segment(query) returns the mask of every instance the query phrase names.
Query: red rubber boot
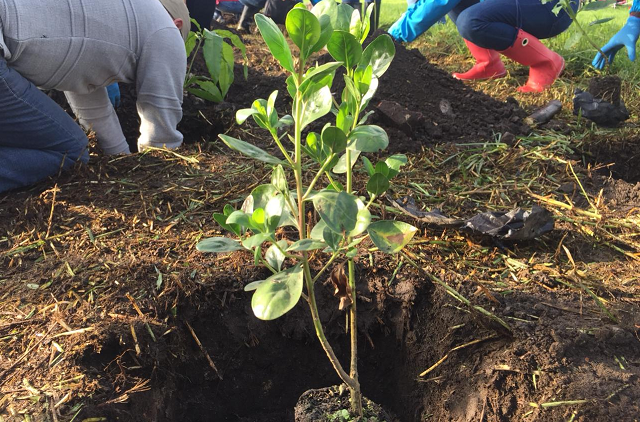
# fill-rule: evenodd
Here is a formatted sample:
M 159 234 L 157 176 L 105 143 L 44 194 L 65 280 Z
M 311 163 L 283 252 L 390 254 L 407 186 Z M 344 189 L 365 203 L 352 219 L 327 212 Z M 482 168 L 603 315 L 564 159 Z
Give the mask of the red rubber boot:
M 535 37 L 522 30 L 519 30 L 516 40 L 513 46 L 500 53 L 523 65 L 530 66 L 529 77 L 526 85 L 519 87 L 517 91 L 524 92 L 541 92 L 552 85 L 564 68 L 564 59 L 556 53 L 550 50 Z
M 466 44 L 473 57 L 476 59 L 476 63 L 469 71 L 462 73 L 453 73 L 452 76 L 457 79 L 462 80 L 479 80 L 500 78 L 506 75 L 506 70 L 500 58 L 500 54 L 496 51 L 487 49 L 480 47 L 465 39 Z

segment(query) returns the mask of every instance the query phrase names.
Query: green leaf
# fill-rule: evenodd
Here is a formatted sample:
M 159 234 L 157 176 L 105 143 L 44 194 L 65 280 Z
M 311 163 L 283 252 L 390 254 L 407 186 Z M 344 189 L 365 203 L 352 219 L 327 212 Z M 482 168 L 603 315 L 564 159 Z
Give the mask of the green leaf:
M 265 282 L 260 284 L 253 295 L 251 305 L 254 313 L 259 319 L 266 320 L 273 320 L 283 315 L 294 307 L 298 302 L 302 294 L 303 282 L 304 277 L 301 264 L 299 264 L 294 267 L 269 277 Z
M 350 69 L 356 66 L 362 57 L 362 47 L 358 40 L 350 33 L 345 31 L 334 31 L 327 44 L 327 48 L 332 57 L 336 60 L 344 63 L 345 68 Z
M 303 117 L 301 123 L 301 129 L 305 127 L 310 123 L 325 115 L 331 111 L 331 109 L 333 98 L 329 87 L 318 84 L 315 84 L 304 93 L 302 100 L 302 107 Z
M 342 174 L 346 173 L 347 169 L 346 160 L 346 154 L 345 152 L 339 159 L 337 164 L 333 167 L 332 171 L 337 174 Z M 355 164 L 360 154 L 360 151 L 351 151 L 351 166 L 352 168 Z
M 378 196 L 385 192 L 389 187 L 389 181 L 385 175 L 381 173 L 375 173 L 370 179 L 367 184 L 366 188 L 368 192 L 372 195 Z
M 564 48 L 567 49 L 571 49 L 577 45 L 581 39 L 583 35 L 581 32 L 577 31 L 573 33 L 572 33 L 570 37 L 565 41 Z
M 244 287 L 244 291 L 247 292 L 256 290 L 259 286 L 265 282 L 267 280 L 258 280 L 248 284 Z
M 271 18 L 269 18 L 262 14 L 257 14 L 255 17 L 255 21 L 257 26 L 271 53 L 281 65 L 284 68 L 290 72 L 295 74 L 295 70 L 291 53 L 289 46 L 284 36 L 278 27 Z
M 320 219 L 316 224 L 312 230 L 310 234 L 310 238 L 313 239 L 318 240 L 322 240 L 324 239 L 323 234 L 324 231 L 327 227 L 326 222 L 325 224 L 324 220 Z
M 367 231 L 374 244 L 382 251 L 389 254 L 393 254 L 399 252 L 413 237 L 417 230 L 416 228 L 407 223 L 396 221 L 383 220 L 371 223 Z
M 233 82 L 234 78 L 234 70 L 235 60 L 233 48 L 227 43 L 223 43 L 222 52 L 220 72 L 218 80 L 218 84 L 223 97 L 225 97 L 229 89 Z
M 599 25 L 610 21 L 614 19 L 614 17 L 609 17 L 600 19 L 592 21 L 587 25 L 590 26 Z
M 384 162 L 377 162 L 375 168 L 375 173 L 380 173 L 388 177 L 389 171 L 389 169 L 386 163 Z
M 266 112 L 267 118 L 269 121 L 269 127 L 272 128 L 276 126 L 278 121 L 278 117 L 277 112 L 275 108 L 275 102 L 277 98 L 278 91 L 276 90 L 272 92 L 267 101 Z
M 218 213 L 214 213 L 213 216 L 214 219 L 222 228 L 235 234 L 240 237 L 241 231 L 241 226 L 237 224 L 227 224 L 226 221 L 228 216 L 224 214 Z
M 610 6 L 616 2 L 616 0 L 607 0 L 605 1 L 593 1 L 589 3 L 588 3 L 581 7 L 580 11 L 590 11 L 602 9 Z
M 204 41 L 202 49 L 207 68 L 211 77 L 214 82 L 218 82 L 220 75 L 222 51 L 223 47 L 223 38 L 217 34 L 205 28 L 203 31 L 204 35 Z
M 390 179 L 396 176 L 399 172 L 400 167 L 406 165 L 408 161 L 406 155 L 402 154 L 396 154 L 386 158 L 385 163 L 387 164 L 389 171 L 387 176 Z
M 256 208 L 253 212 L 250 217 L 251 226 L 260 232 L 264 232 L 269 230 L 265 230 L 265 220 L 266 222 L 265 210 L 262 208 Z
M 332 20 L 331 23 L 335 33 L 335 31 L 339 30 L 348 32 L 350 27 L 352 16 L 354 9 L 350 6 L 344 3 L 340 3 L 338 6 L 336 20 Z
M 323 144 L 329 148 L 332 152 L 338 154 L 342 152 L 346 149 L 347 141 L 347 137 L 345 133 L 339 128 L 335 126 L 325 126 L 322 132 L 321 137 Z
M 259 233 L 242 240 L 242 246 L 247 249 L 253 249 L 262 245 L 266 241 L 271 240 L 271 233 Z
M 356 197 L 345 192 L 338 192 L 322 190 L 313 197 L 313 204 L 321 217 L 330 229 L 337 233 L 349 232 L 355 228 L 357 220 L 358 208 L 356 201 Z
M 351 237 L 357 236 L 362 233 L 367 229 L 370 224 L 371 220 L 371 214 L 364 204 L 360 198 L 356 198 L 356 202 L 358 207 L 357 220 L 356 225 L 352 231 L 347 234 Z
M 287 240 L 283 239 L 275 243 L 270 246 L 267 250 L 265 254 L 265 259 L 269 265 L 279 271 L 280 271 L 283 263 L 286 258 L 282 251 L 287 249 L 288 245 Z
M 271 183 L 277 190 L 283 194 L 288 194 L 288 184 L 284 170 L 281 165 L 277 165 L 273 170 L 271 176 Z
M 353 123 L 353 117 L 349 113 L 349 109 L 348 104 L 342 103 L 339 108 L 336 117 L 336 126 L 343 130 L 346 134 L 350 131 Z
M 263 150 L 253 145 L 235 138 L 222 134 L 218 134 L 219 137 L 228 147 L 254 159 L 271 164 L 277 164 L 288 165 L 285 162 L 269 154 Z
M 285 201 L 283 195 L 279 195 L 269 200 L 265 208 L 265 220 L 266 228 L 269 232 L 273 233 L 280 224 L 284 216 L 285 212 Z
M 252 217 L 253 210 L 250 214 L 243 211 L 239 210 L 233 212 L 227 217 L 226 222 L 228 224 L 236 224 L 246 228 L 251 228 L 249 229 L 257 230 L 254 225 L 254 221 Z
M 318 19 L 320 24 L 321 32 L 320 36 L 316 43 L 312 46 L 310 51 L 311 53 L 320 51 L 324 47 L 325 47 L 333 32 L 333 28 L 331 24 L 331 20 L 330 16 L 326 15 L 322 15 L 318 17 Z
M 198 36 L 195 32 L 191 31 L 190 33 L 189 31 L 188 37 L 185 43 L 185 48 L 187 57 L 189 57 L 193 51 L 196 45 L 198 40 Z
M 332 74 L 343 64 L 340 62 L 330 62 L 319 66 L 311 67 L 306 73 L 304 77 L 305 81 L 309 80 L 316 83 L 322 80 L 326 75 Z
M 265 208 L 270 199 L 278 195 L 278 190 L 271 184 L 264 184 L 258 186 L 252 190 L 250 197 L 253 199 L 252 209 L 253 211 L 253 207 L 258 208 Z M 249 212 L 248 210 L 244 212 Z
M 367 157 L 363 156 L 362 159 L 364 166 L 365 169 L 369 177 L 371 177 L 375 172 L 374 166 L 373 165 L 369 159 Z
M 208 101 L 217 102 L 223 101 L 223 96 L 219 89 L 214 82 L 207 80 L 201 80 L 197 79 L 193 81 L 201 88 L 188 87 L 187 91 L 195 95 Z
M 330 227 L 325 227 L 322 234 L 324 240 L 327 244 L 331 250 L 335 251 L 339 249 L 340 242 L 343 238 L 341 234 L 336 233 L 329 228 Z
M 395 47 L 393 41 L 389 35 L 384 34 L 379 36 L 366 47 L 360 59 L 359 65 L 365 67 L 371 64 L 373 73 L 379 79 L 386 71 L 390 65 L 395 55 Z
M 327 246 L 325 242 L 320 240 L 307 238 L 307 239 L 298 240 L 287 248 L 287 252 L 294 251 L 309 251 L 314 250 L 321 249 Z
M 289 36 L 293 42 L 297 45 L 300 50 L 300 59 L 304 63 L 315 45 L 321 37 L 321 28 L 320 23 L 314 14 L 307 10 L 300 8 L 290 10 L 286 17 L 285 26 Z
M 213 252 L 217 253 L 230 252 L 243 249 L 241 245 L 238 241 L 224 237 L 215 237 L 213 238 L 208 238 L 201 241 L 196 245 L 196 249 L 201 252 Z
M 354 150 L 364 152 L 376 152 L 379 150 L 385 149 L 388 145 L 388 137 L 385 131 L 381 127 L 374 125 L 363 125 L 357 127 L 351 131 L 348 138 L 349 140 L 348 148 Z

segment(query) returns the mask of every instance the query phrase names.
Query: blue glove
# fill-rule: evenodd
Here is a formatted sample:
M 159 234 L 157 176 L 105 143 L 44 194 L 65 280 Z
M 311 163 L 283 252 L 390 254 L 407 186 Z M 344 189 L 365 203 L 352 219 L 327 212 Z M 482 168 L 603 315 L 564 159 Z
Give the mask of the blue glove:
M 626 47 L 629 59 L 634 62 L 636 55 L 636 44 L 640 34 L 640 18 L 632 16 L 630 16 L 625 24 L 609 41 L 606 45 L 601 48 L 602 52 L 606 55 L 610 65 L 613 61 L 616 54 L 622 47 Z M 598 52 L 592 62 L 592 65 L 597 69 L 602 69 L 605 64 L 605 58 Z
M 108 86 L 107 85 L 107 90 L 110 102 L 111 102 L 114 108 L 120 107 L 119 106 L 121 101 L 121 97 L 119 87 L 117 82 L 114 82 L 114 83 Z
M 406 12 L 386 31 L 397 41 L 408 42 L 412 41 L 431 27 L 456 6 L 462 0 L 418 0 L 413 4 L 409 5 Z

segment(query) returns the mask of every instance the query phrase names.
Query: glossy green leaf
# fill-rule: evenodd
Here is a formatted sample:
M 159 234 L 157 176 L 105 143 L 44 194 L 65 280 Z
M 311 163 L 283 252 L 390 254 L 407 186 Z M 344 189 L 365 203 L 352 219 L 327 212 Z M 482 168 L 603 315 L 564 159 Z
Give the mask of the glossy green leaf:
M 281 192 L 283 194 L 288 194 L 289 189 L 288 184 L 284 170 L 281 165 L 277 165 L 273 170 L 271 176 L 271 184 L 275 187 L 277 191 Z
M 599 25 L 610 21 L 614 19 L 614 17 L 609 17 L 605 18 L 599 19 L 589 22 L 588 26 L 590 26 Z
M 367 230 L 370 237 L 375 245 L 382 251 L 386 253 L 393 254 L 399 252 L 413 237 L 418 229 L 404 222 L 396 221 L 383 220 L 372 223 Z
M 358 208 L 356 201 L 356 197 L 345 192 L 337 192 L 324 190 L 317 193 L 313 198 L 314 207 L 330 229 L 337 233 L 349 232 L 355 228 L 357 220 Z
M 346 173 L 347 169 L 346 156 L 345 152 L 339 159 L 337 164 L 333 167 L 332 171 L 337 174 L 342 174 Z M 360 154 L 360 151 L 351 151 L 351 167 L 354 166 Z
M 259 233 L 242 240 L 242 246 L 250 250 L 260 246 L 266 241 L 271 240 L 271 235 L 268 233 Z
M 240 237 L 241 233 L 241 226 L 238 224 L 228 224 L 226 221 L 228 216 L 224 214 L 220 213 L 214 213 L 213 216 L 214 220 L 224 229 L 233 233 Z
M 377 162 L 375 168 L 375 173 L 380 173 L 388 177 L 389 172 L 389 168 L 385 162 Z
M 337 61 L 343 62 L 346 68 L 350 69 L 356 66 L 360 60 L 362 55 L 362 47 L 360 43 L 351 33 L 344 31 L 334 31 L 327 44 L 327 48 L 332 57 Z
M 322 240 L 324 239 L 323 234 L 324 231 L 327 227 L 326 223 L 321 219 L 320 219 L 313 228 L 309 236 L 312 239 L 318 240 Z
M 325 115 L 331 111 L 331 108 L 333 99 L 330 88 L 324 85 L 316 84 L 308 89 L 304 94 L 302 100 L 302 109 L 303 117 L 301 123 L 301 128 L 305 127 L 310 123 Z
M 250 197 L 253 199 L 251 211 L 244 211 L 250 213 L 255 208 L 265 208 L 270 199 L 278 195 L 278 191 L 273 184 L 264 184 L 258 186 L 252 190 Z
M 259 111 L 258 111 L 253 108 L 244 108 L 246 109 L 241 109 L 236 112 L 236 122 L 239 124 L 243 124 L 246 120 L 246 119 L 255 114 L 259 114 Z
M 383 34 L 379 36 L 366 47 L 360 59 L 359 65 L 365 67 L 371 64 L 373 73 L 379 79 L 388 69 L 395 55 L 395 46 L 390 36 L 386 34 Z
M 362 159 L 364 167 L 369 177 L 370 177 L 375 173 L 375 169 L 373 165 L 369 159 L 367 157 L 363 156 Z
M 328 147 L 331 151 L 337 154 L 341 153 L 346 149 L 347 141 L 347 137 L 345 133 L 339 128 L 335 126 L 326 126 L 323 130 L 321 135 L 322 143 Z
M 262 14 L 257 14 L 255 17 L 255 21 L 257 26 L 271 53 L 281 65 L 285 69 L 294 74 L 295 70 L 291 53 L 289 46 L 284 36 L 278 27 L 271 18 L 269 18 Z
M 256 208 L 253 212 L 250 217 L 250 222 L 251 220 L 252 227 L 257 229 L 257 231 L 264 232 L 265 230 L 265 224 L 266 220 L 265 211 L 263 208 Z
M 220 88 L 221 93 L 224 98 L 233 82 L 234 78 L 234 73 L 235 59 L 233 47 L 226 43 L 222 43 L 222 52 L 220 68 L 220 72 L 218 78 L 218 84 Z
M 285 213 L 285 203 L 283 195 L 279 195 L 269 200 L 265 208 L 265 219 L 266 229 L 270 232 L 274 232 L 279 225 Z
M 259 286 L 265 282 L 267 280 L 258 280 L 248 284 L 244 287 L 244 291 L 247 292 L 256 290 Z
M 218 134 L 219 137 L 228 147 L 254 159 L 271 164 L 281 164 L 285 165 L 286 163 L 279 159 L 269 154 L 263 150 L 253 145 L 235 138 L 222 134 Z
M 332 74 L 343 64 L 340 62 L 331 62 L 318 66 L 312 67 L 307 71 L 305 75 L 305 79 L 314 82 L 318 82 L 322 80 L 326 75 Z
M 356 197 L 356 201 L 358 208 L 357 218 L 356 225 L 352 231 L 347 234 L 351 237 L 354 237 L 366 231 L 371 221 L 371 214 L 364 204 L 361 199 L 357 198 Z
M 325 47 L 331 36 L 333 32 L 333 27 L 331 24 L 331 20 L 330 16 L 326 15 L 321 15 L 318 19 L 320 24 L 321 32 L 320 36 L 316 43 L 312 47 L 310 51 L 311 53 L 320 51 L 321 49 Z
M 239 210 L 235 211 L 228 216 L 226 222 L 228 224 L 236 224 L 241 226 L 247 228 L 251 229 L 255 231 L 262 231 L 262 225 L 256 227 L 253 219 L 252 218 L 253 210 L 252 213 L 247 213 L 243 211 Z
M 327 246 L 325 242 L 320 240 L 308 238 L 306 239 L 299 240 L 290 245 L 287 249 L 288 252 L 297 251 L 308 251 L 320 249 L 324 248 Z
M 203 54 L 207 68 L 211 77 L 214 82 L 218 82 L 220 74 L 223 44 L 223 38 L 211 31 L 205 28 L 204 31 L 204 41 L 202 49 Z
M 267 250 L 265 254 L 265 259 L 269 265 L 279 271 L 280 271 L 283 263 L 286 258 L 283 252 L 288 246 L 287 240 L 283 239 L 275 243 L 270 246 Z
M 608 7 L 612 5 L 617 1 L 615 0 L 606 0 L 602 1 L 594 1 L 587 3 L 582 6 L 580 10 L 583 11 L 590 11 L 602 9 Z
M 198 37 L 196 33 L 192 31 L 188 33 L 188 37 L 185 43 L 186 56 L 189 57 L 193 51 L 198 41 Z
M 367 184 L 366 188 L 368 192 L 372 195 L 378 196 L 385 192 L 389 187 L 389 181 L 385 175 L 381 173 L 375 173 L 370 179 Z
M 364 152 L 376 152 L 385 149 L 388 145 L 388 137 L 385 131 L 381 127 L 374 125 L 364 125 L 362 126 L 357 126 L 349 135 L 348 140 L 349 138 L 348 148 L 354 150 Z
M 328 246 L 332 251 L 337 251 L 343 238 L 342 235 L 335 232 L 328 227 L 325 227 L 322 234 L 324 240 Z
M 214 252 L 216 253 L 231 252 L 243 249 L 241 245 L 238 241 L 224 237 L 215 237 L 213 238 L 208 238 L 201 241 L 196 245 L 196 249 L 201 252 Z
M 337 14 L 336 19 L 331 21 L 334 31 L 340 30 L 342 31 L 349 32 L 352 16 L 355 10 L 350 6 L 344 3 L 339 3 L 337 9 Z
M 300 59 L 304 62 L 320 38 L 321 34 L 321 27 L 318 18 L 308 10 L 300 8 L 294 8 L 287 14 L 285 24 L 289 37 L 300 50 Z
M 336 126 L 343 130 L 346 134 L 350 131 L 352 127 L 354 119 L 349 113 L 349 109 L 348 104 L 342 103 L 339 108 L 336 117 Z
M 399 169 L 403 166 L 407 164 L 408 161 L 406 155 L 402 154 L 394 154 L 386 159 L 385 162 L 387 164 L 389 171 L 387 175 L 389 179 L 393 178 L 399 173 Z
M 303 282 L 304 277 L 301 264 L 299 264 L 294 267 L 274 275 L 270 277 L 258 286 L 253 295 L 251 305 L 254 313 L 259 319 L 266 320 L 273 320 L 283 315 L 294 307 L 298 302 L 302 294 Z
M 217 85 L 213 81 L 196 79 L 192 81 L 200 88 L 191 87 L 187 87 L 187 91 L 195 95 L 208 101 L 217 102 L 223 101 L 223 97 Z

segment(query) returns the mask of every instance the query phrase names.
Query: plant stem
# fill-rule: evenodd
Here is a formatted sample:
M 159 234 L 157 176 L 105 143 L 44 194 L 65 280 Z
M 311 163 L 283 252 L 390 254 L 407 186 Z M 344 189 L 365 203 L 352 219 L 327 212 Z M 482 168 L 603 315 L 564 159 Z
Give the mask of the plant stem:
M 610 64 L 607 56 L 603 52 L 600 48 L 590 37 L 586 31 L 578 21 L 577 18 L 577 13 L 573 11 L 573 10 L 569 5 L 565 5 L 564 8 L 566 12 L 570 17 L 575 24 L 578 29 L 587 40 L 591 46 L 601 54 L 605 61 L 605 69 L 608 70 Z
M 359 382 L 357 360 L 357 316 L 356 295 L 355 274 L 353 258 L 348 260 L 348 275 L 352 298 L 352 303 L 350 309 L 350 329 L 351 351 L 350 376 L 354 382 L 354 386 L 350 388 L 351 398 L 351 408 L 355 415 L 360 417 L 363 415 L 362 400 L 362 396 Z

